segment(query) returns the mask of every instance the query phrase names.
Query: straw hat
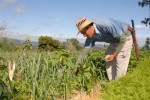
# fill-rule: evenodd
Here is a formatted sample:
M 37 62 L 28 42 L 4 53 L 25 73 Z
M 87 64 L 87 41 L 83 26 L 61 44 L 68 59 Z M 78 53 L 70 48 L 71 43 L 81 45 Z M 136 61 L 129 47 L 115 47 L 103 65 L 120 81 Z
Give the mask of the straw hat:
M 86 18 L 83 18 L 79 20 L 76 25 L 78 29 L 78 31 L 77 35 L 87 26 L 92 23 L 94 22 Z

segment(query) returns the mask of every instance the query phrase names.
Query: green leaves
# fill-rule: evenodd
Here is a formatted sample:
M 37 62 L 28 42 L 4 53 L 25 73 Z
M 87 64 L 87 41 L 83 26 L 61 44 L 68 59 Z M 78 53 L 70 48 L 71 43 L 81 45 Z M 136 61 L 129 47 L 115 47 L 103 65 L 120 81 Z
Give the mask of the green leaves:
M 131 72 L 133 73 L 127 73 L 127 75 L 126 76 L 119 79 L 115 81 L 111 81 L 113 82 L 107 84 L 104 89 L 102 96 L 103 98 L 101 99 L 108 100 L 149 100 L 150 97 L 149 92 L 150 94 L 150 89 L 149 85 L 150 81 L 149 78 L 150 80 L 150 66 L 149 68 L 150 62 L 150 56 L 149 56 L 146 55 L 148 54 L 150 55 L 150 51 L 149 54 L 148 51 L 142 51 L 144 52 L 140 52 L 140 54 L 144 53 L 144 58 L 141 58 L 139 62 L 137 63 L 137 67 Z M 130 67 L 132 67 L 131 65 Z
M 1 81 L 0 82 L 0 98 L 1 96 L 3 91 L 3 87 Z
M 29 37 L 25 38 L 27 39 L 22 43 L 23 50 L 28 51 L 28 50 L 32 50 L 32 45 Z
M 102 60 L 99 52 L 95 51 L 89 55 L 88 56 L 83 63 L 76 66 L 77 53 L 75 56 L 74 54 L 64 50 L 56 50 L 52 52 L 23 52 L 12 52 L 14 53 L 6 52 L 0 52 L 0 54 L 6 59 L 4 60 L 0 60 L 0 61 L 2 65 L 8 60 L 12 59 L 16 61 L 16 67 L 15 72 L 14 79 L 12 82 L 12 86 L 14 90 L 15 99 L 21 100 L 19 99 L 30 99 L 37 100 L 37 99 L 41 100 L 45 99 L 49 100 L 58 98 L 62 97 L 61 98 L 65 99 L 69 98 L 70 92 L 70 91 L 74 89 L 83 90 L 90 90 L 96 81 L 99 77 L 99 72 L 101 72 L 101 64 L 100 64 Z M 5 70 L 6 68 L 6 77 L 2 77 L 8 79 L 7 71 L 8 72 L 7 66 L 1 66 L 0 68 L 4 69 Z M 78 74 L 73 73 L 74 68 L 75 68 L 77 67 L 79 71 Z M 8 87 L 8 81 L 6 80 Z M 5 91 L 5 94 L 9 93 Z
M 59 49 L 63 46 L 61 46 L 59 41 L 52 38 L 53 37 L 45 36 L 41 36 L 38 40 L 39 43 L 38 48 L 41 52 L 42 50 L 47 51 L 53 51 L 57 49 Z
M 0 81 L 5 83 L 8 77 L 8 67 L 2 64 L 1 66 L 0 64 Z M 5 59 L 1 57 L 0 56 L 0 61 L 3 62 L 5 62 Z

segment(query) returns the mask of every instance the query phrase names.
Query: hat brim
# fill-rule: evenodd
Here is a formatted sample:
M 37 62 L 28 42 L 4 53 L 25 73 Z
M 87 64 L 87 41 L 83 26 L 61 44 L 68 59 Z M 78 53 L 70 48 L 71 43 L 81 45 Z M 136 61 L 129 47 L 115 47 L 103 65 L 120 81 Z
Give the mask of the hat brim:
M 83 30 L 85 28 L 92 23 L 93 23 L 93 21 L 89 21 L 91 22 L 89 23 L 85 26 L 81 29 Z M 77 35 L 82 32 L 80 31 L 82 30 L 79 31 L 78 31 Z

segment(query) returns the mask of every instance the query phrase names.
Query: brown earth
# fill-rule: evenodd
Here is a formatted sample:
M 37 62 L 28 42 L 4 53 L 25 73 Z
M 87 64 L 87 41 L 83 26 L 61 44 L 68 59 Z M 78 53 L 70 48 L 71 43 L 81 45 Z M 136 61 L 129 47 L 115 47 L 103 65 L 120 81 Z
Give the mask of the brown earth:
M 92 91 L 87 92 L 83 91 L 85 92 L 74 91 L 76 90 L 72 91 L 72 92 L 71 95 L 72 93 L 72 98 L 68 100 L 97 100 L 99 97 L 101 93 L 101 88 L 100 84 L 96 84 L 91 90 Z

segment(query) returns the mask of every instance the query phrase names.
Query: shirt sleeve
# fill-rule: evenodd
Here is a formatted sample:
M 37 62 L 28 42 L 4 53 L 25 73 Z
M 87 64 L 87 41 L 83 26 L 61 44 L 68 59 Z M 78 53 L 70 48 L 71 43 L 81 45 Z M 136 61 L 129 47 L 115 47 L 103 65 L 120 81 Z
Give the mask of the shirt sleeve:
M 116 47 L 116 51 L 120 52 L 124 45 L 126 41 L 126 37 L 127 36 L 123 35 L 119 38 L 119 42 Z
M 85 43 L 84 47 L 87 48 L 93 48 L 91 47 L 95 46 L 95 42 L 94 41 L 93 42 L 91 38 L 87 38 L 85 42 Z
M 108 32 L 112 34 L 113 37 L 119 41 L 117 47 L 116 46 L 116 51 L 121 51 L 121 50 L 123 47 L 126 41 L 126 37 L 125 33 L 127 29 L 128 25 L 127 23 L 126 25 L 126 23 L 115 20 L 111 20 L 107 21 L 107 28 Z
M 118 38 L 122 36 L 126 31 L 128 26 L 128 24 L 126 24 L 126 23 L 115 20 L 111 19 L 112 20 L 107 20 L 105 24 L 108 32 L 111 33 L 114 38 Z

